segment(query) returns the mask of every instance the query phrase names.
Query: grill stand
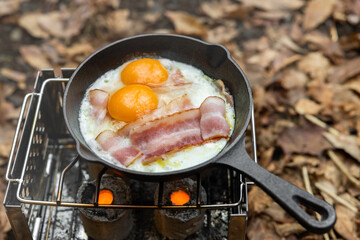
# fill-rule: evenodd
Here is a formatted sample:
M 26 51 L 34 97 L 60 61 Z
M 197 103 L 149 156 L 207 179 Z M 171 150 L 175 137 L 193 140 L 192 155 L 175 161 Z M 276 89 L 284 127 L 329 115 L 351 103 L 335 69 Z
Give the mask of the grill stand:
M 51 221 L 54 212 L 61 215 L 63 207 L 95 207 L 97 203 L 85 205 L 77 202 L 70 197 L 77 191 L 72 189 L 63 189 L 63 182 L 80 182 L 84 180 L 81 176 L 87 174 L 79 162 L 75 161 L 69 164 L 59 161 L 66 156 L 72 158 L 76 156 L 75 146 L 72 139 L 68 136 L 64 121 L 58 121 L 57 116 L 62 115 L 62 98 L 66 82 L 75 69 L 62 69 L 62 77 L 55 78 L 53 69 L 38 71 L 33 93 L 29 93 L 25 96 L 11 151 L 6 177 L 9 182 L 4 200 L 4 205 L 16 239 L 43 239 L 41 229 L 46 229 L 46 233 L 52 232 L 50 238 L 56 237 L 56 232 L 53 228 Z M 183 208 L 198 208 L 211 209 L 230 208 L 230 212 L 228 231 L 228 239 L 244 239 L 248 208 L 247 199 L 247 186 L 254 183 L 245 180 L 241 174 L 227 170 L 231 178 L 230 185 L 239 185 L 239 192 L 233 187 L 232 198 L 234 202 L 223 204 L 207 204 L 192 206 L 186 206 Z M 251 125 L 251 135 L 253 156 L 256 162 L 256 147 L 254 117 L 254 112 L 252 108 Z M 141 205 L 137 206 L 121 205 L 111 207 L 152 209 L 161 208 L 176 208 L 175 206 L 153 205 L 155 206 Z M 75 216 L 78 209 L 74 209 L 70 218 L 71 226 L 81 225 Z M 76 238 L 73 233 L 77 230 L 73 227 L 67 231 L 69 238 Z M 69 169 L 71 177 L 64 180 L 65 169 Z M 64 190 L 68 193 L 63 200 L 62 195 Z M 38 188 L 29 188 L 34 182 Z M 49 104 L 40 104 L 44 100 Z M 57 186 L 51 186 L 52 182 Z M 45 235 L 47 240 L 49 235 Z M 160 182 L 160 186 L 164 184 Z M 60 178 L 60 181 L 55 180 Z

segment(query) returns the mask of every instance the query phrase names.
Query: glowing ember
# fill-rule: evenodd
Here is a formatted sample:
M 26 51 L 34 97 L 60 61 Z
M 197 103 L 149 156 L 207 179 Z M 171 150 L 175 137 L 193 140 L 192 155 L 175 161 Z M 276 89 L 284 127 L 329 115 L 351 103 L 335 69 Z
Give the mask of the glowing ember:
M 112 204 L 113 200 L 113 194 L 110 190 L 104 189 L 102 190 L 100 190 L 98 202 L 98 204 L 103 205 L 107 205 Z
M 183 205 L 187 203 L 190 199 L 190 198 L 189 194 L 181 190 L 180 190 L 172 193 L 170 198 L 172 203 L 175 205 Z

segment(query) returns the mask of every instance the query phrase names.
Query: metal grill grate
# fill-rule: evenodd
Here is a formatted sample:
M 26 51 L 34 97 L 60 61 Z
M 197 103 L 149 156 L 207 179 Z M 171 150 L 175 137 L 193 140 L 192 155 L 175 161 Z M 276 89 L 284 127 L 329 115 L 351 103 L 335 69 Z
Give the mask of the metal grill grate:
M 67 131 L 62 114 L 62 98 L 66 84 L 74 69 L 62 69 L 63 78 L 55 78 L 52 70 L 44 70 L 39 72 L 35 85 L 35 92 L 29 94 L 25 97 L 12 148 L 6 177 L 9 183 L 4 203 L 15 234 L 20 239 L 33 233 L 33 238 L 37 240 L 39 236 L 46 236 L 55 239 L 58 233 L 66 229 L 71 232 L 66 233 L 69 238 L 82 239 L 80 235 L 83 234 L 77 210 L 62 207 L 92 207 L 97 206 L 96 202 L 89 204 L 77 203 L 75 196 L 80 183 L 89 179 L 88 166 L 84 161 L 78 161 L 74 141 Z M 224 183 L 227 187 L 224 193 L 220 198 L 210 197 L 206 204 L 198 204 L 191 206 L 168 206 L 146 202 L 133 205 L 106 205 L 102 207 L 112 207 L 137 209 L 178 208 L 195 208 L 216 209 L 227 212 L 231 209 L 229 220 L 231 227 L 231 222 L 246 221 L 247 203 L 247 186 L 252 183 L 245 180 L 242 175 L 230 170 L 226 170 Z M 252 116 L 252 143 L 254 156 L 256 156 L 254 121 Z M 196 180 L 206 185 L 209 177 L 197 175 Z M 60 216 L 67 216 L 67 221 L 59 221 Z M 25 222 L 29 229 L 22 229 Z M 207 216 L 211 218 L 213 210 Z M 160 182 L 159 190 L 164 182 Z

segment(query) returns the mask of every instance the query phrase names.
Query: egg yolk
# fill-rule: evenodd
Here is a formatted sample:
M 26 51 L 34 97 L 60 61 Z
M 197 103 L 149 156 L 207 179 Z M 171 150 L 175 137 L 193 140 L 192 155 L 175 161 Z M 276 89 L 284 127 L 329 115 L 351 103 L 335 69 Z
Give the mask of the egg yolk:
M 108 102 L 108 111 L 112 118 L 122 121 L 126 122 L 130 122 L 136 120 L 140 116 L 157 108 L 158 103 L 158 99 L 156 95 L 149 87 L 142 85 L 130 85 L 122 88 L 115 92 L 110 98 Z
M 130 63 L 122 70 L 121 75 L 121 79 L 123 83 L 127 85 L 134 84 L 142 84 L 150 86 L 160 84 L 168 79 L 168 73 L 165 67 L 161 64 L 159 60 L 147 58 L 136 60 Z

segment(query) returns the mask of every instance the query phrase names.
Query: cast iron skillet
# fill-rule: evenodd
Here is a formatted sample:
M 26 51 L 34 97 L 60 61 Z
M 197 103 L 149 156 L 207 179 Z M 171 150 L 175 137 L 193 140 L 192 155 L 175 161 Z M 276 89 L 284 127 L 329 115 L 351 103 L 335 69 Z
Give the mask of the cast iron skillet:
M 68 129 L 76 141 L 79 155 L 89 161 L 101 163 L 129 177 L 147 181 L 170 180 L 189 176 L 210 167 L 217 165 L 225 165 L 235 169 L 250 178 L 308 230 L 317 233 L 323 233 L 329 231 L 336 221 L 336 215 L 334 209 L 327 203 L 306 192 L 269 172 L 254 162 L 247 153 L 244 146 L 244 135 L 250 119 L 252 104 L 252 98 L 249 84 L 242 70 L 232 59 L 227 49 L 220 45 L 207 43 L 190 37 L 166 34 L 146 34 L 119 40 L 99 50 L 86 59 L 75 71 L 67 85 L 64 97 L 64 116 Z M 87 145 L 80 131 L 78 117 L 81 101 L 87 88 L 99 77 L 104 73 L 119 66 L 123 63 L 136 57 L 145 57 L 148 56 L 157 56 L 170 59 L 189 64 L 200 69 L 209 76 L 215 79 L 222 79 L 234 98 L 235 112 L 235 124 L 234 131 L 225 148 L 215 157 L 205 162 L 190 168 L 162 173 L 141 172 L 119 167 L 97 156 Z M 320 213 L 322 217 L 322 221 L 317 221 L 302 209 L 299 204 Z

